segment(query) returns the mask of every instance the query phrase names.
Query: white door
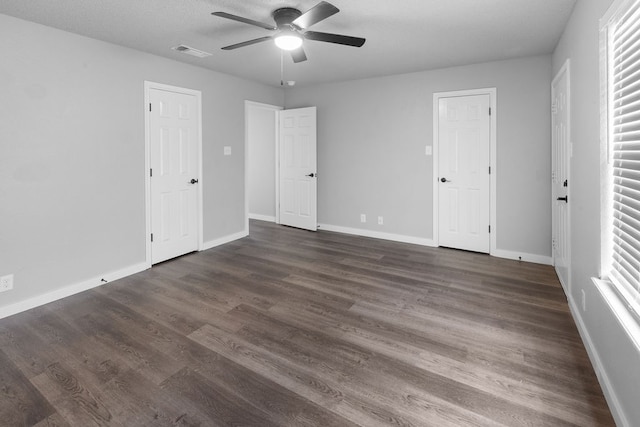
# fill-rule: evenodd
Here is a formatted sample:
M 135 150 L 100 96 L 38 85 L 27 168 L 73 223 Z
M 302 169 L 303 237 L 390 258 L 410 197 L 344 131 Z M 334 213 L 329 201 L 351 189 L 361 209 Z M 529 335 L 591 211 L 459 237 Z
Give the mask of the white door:
M 439 99 L 438 124 L 439 156 L 438 158 L 439 182 L 438 216 L 439 220 L 439 245 L 449 247 L 486 253 L 490 252 L 490 110 L 490 94 L 462 96 L 443 98 Z
M 151 260 L 153 264 L 197 250 L 199 241 L 198 218 L 199 153 L 199 104 L 195 95 L 151 88 L 149 92 L 150 110 L 149 114 L 150 184 L 151 225 L 152 240 L 151 247 Z
M 280 131 L 279 146 L 279 215 L 280 224 L 315 231 L 317 230 L 317 218 L 316 121 L 316 107 L 296 109 L 279 111 L 279 127 Z
M 552 245 L 554 265 L 559 278 L 565 290 L 569 292 L 569 264 L 570 260 L 569 219 L 569 159 L 570 155 L 569 122 L 569 67 L 567 62 L 552 83 L 552 207 Z

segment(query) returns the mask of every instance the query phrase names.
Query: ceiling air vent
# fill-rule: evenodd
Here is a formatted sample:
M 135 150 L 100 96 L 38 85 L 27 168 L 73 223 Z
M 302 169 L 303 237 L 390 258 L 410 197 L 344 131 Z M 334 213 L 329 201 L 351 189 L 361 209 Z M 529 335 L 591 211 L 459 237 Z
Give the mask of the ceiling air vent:
M 206 52 L 184 45 L 181 45 L 177 46 L 172 48 L 172 49 L 182 53 L 201 58 L 207 57 L 213 55 L 210 53 Z

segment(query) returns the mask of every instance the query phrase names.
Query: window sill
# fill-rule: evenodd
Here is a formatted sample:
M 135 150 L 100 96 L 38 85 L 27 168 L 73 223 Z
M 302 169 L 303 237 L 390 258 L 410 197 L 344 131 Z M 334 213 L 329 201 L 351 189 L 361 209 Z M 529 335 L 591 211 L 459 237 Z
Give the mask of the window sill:
M 640 319 L 636 313 L 630 308 L 625 300 L 621 296 L 610 281 L 597 278 L 592 278 L 596 287 L 634 344 L 637 350 L 640 351 Z

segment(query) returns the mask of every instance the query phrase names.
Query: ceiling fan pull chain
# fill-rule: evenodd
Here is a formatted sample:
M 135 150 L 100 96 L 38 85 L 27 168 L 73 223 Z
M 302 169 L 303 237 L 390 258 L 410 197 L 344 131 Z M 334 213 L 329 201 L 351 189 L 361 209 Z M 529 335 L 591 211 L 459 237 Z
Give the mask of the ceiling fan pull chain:
M 280 65 L 281 77 L 281 86 L 284 86 L 284 51 L 282 50 L 280 51 L 281 57 Z

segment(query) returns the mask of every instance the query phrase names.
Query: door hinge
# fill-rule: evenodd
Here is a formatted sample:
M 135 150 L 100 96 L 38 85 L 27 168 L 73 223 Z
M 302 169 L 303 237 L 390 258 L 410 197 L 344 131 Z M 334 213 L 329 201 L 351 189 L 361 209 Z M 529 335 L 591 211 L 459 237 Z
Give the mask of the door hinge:
M 491 233 L 491 227 L 489 224 L 488 228 L 488 232 Z
M 153 175 L 152 172 L 152 168 L 150 168 L 150 177 L 154 176 Z
M 153 233 L 151 233 L 150 237 L 151 235 L 151 239 L 150 239 L 152 243 L 153 241 Z
M 153 104 L 149 103 L 149 110 L 151 113 L 152 109 L 152 105 Z
M 491 174 L 491 166 L 489 166 L 488 169 L 488 173 Z
M 489 116 L 493 115 L 492 114 L 492 110 L 490 106 L 489 108 Z

